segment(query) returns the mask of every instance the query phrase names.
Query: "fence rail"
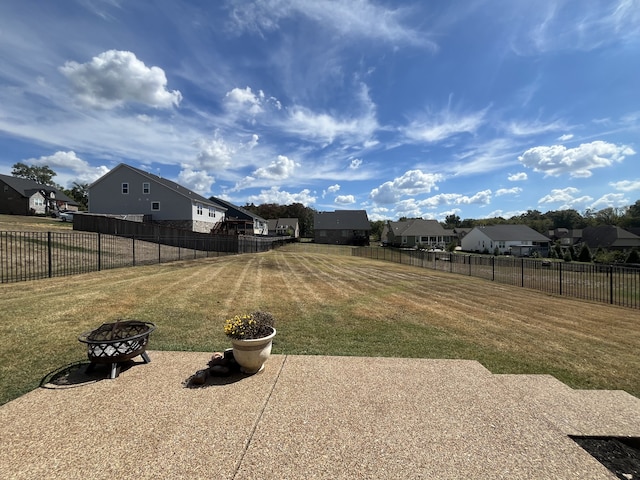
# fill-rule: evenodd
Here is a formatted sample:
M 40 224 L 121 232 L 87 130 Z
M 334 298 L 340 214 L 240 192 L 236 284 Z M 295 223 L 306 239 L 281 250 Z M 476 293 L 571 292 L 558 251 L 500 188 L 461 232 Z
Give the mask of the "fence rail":
M 237 235 L 219 235 L 206 238 L 201 236 L 181 239 L 177 244 L 175 238 L 166 239 L 161 236 L 146 237 L 125 235 L 119 236 L 96 233 L 76 232 L 18 232 L 0 231 L 0 283 L 8 283 L 79 274 L 109 269 L 244 253 L 255 253 L 269 250 L 275 245 L 283 243 L 286 239 L 265 238 Z
M 371 247 L 339 247 L 327 245 L 296 244 L 289 247 L 295 251 L 342 254 L 381 260 L 481 278 L 505 284 L 538 290 L 546 293 L 633 308 L 640 308 L 640 268 L 625 266 L 567 262 L 538 259 L 441 252 L 430 252 Z

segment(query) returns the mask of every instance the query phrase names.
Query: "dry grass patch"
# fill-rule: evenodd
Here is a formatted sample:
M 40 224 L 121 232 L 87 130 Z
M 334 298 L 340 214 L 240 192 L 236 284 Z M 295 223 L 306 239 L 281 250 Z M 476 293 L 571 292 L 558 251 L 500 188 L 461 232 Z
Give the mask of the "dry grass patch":
M 0 403 L 36 387 L 45 374 L 66 364 L 86 358 L 83 347 L 77 340 L 78 334 L 118 318 L 133 318 L 156 323 L 158 328 L 151 336 L 150 349 L 214 351 L 229 347 L 222 328 L 225 317 L 263 309 L 276 315 L 278 333 L 274 345 L 274 353 L 476 359 L 495 373 L 550 373 L 574 387 L 623 389 L 640 397 L 640 360 L 636 355 L 640 342 L 640 311 L 549 296 L 540 292 L 496 284 L 489 281 L 407 266 L 353 257 L 274 251 L 261 254 L 214 258 L 105 271 L 70 277 L 0 285 Z

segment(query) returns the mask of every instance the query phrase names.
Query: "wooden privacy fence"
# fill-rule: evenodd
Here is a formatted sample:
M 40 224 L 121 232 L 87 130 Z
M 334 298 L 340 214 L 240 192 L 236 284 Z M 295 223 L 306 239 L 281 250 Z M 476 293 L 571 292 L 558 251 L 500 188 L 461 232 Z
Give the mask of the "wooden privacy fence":
M 0 231 L 0 283 L 6 283 L 72 275 L 116 268 L 244 253 L 254 253 L 266 251 L 285 242 L 285 239 L 269 237 L 265 238 L 239 235 L 205 235 L 176 237 L 121 235 L 110 235 L 99 233 L 75 232 L 14 232 Z

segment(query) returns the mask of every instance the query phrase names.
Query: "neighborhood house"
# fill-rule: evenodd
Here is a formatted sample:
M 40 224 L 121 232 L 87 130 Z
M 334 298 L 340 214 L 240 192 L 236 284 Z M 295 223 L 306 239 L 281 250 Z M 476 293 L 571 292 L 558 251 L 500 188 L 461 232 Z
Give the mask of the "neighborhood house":
M 119 216 L 138 215 L 157 223 L 203 233 L 208 233 L 215 229 L 217 225 L 224 221 L 227 209 L 220 205 L 174 182 L 125 164 L 120 164 L 89 186 L 89 213 Z
M 32 180 L 12 176 L 0 175 L 0 214 L 21 215 L 53 215 L 66 210 L 78 211 L 78 203 L 54 187 L 47 185 L 40 184 Z
M 365 210 L 339 210 L 332 212 L 315 212 L 314 217 L 314 243 L 323 244 L 358 245 L 362 246 L 369 245 L 370 223 Z
M 396 247 L 411 248 L 420 248 L 444 250 L 455 240 L 456 236 L 454 232 L 446 229 L 436 220 L 425 220 L 420 218 L 397 222 L 389 221 L 383 230 L 382 239 L 383 244 Z
M 485 226 L 475 227 L 462 238 L 461 243 L 462 250 L 471 252 L 509 254 L 517 256 L 531 256 L 535 252 L 541 256 L 547 256 L 550 242 L 549 238 L 539 233 L 525 225 L 493 225 L 491 226 Z

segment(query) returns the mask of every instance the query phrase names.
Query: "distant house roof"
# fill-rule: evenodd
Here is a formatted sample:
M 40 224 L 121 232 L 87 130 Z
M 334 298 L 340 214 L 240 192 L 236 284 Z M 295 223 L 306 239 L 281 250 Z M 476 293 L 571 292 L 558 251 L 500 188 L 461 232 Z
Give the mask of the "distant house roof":
M 227 216 L 233 216 L 235 210 L 235 214 L 242 216 L 245 218 L 251 218 L 263 222 L 267 223 L 267 220 L 252 212 L 246 209 L 233 204 L 232 203 L 217 197 L 211 197 L 213 201 L 214 201 L 228 209 Z
M 314 230 L 337 230 L 341 229 L 362 230 L 370 230 L 371 228 L 366 211 L 364 210 L 337 210 L 333 212 L 316 212 L 314 216 Z
M 170 189 L 174 192 L 180 195 L 206 205 L 215 207 L 221 210 L 225 210 L 224 207 L 187 188 L 180 185 L 175 182 L 126 164 L 122 163 L 115 167 L 109 172 L 101 177 L 90 185 L 89 188 L 100 182 L 111 173 L 116 171 L 118 169 L 129 169 L 149 179 Z
M 521 241 L 544 242 L 550 242 L 549 238 L 545 236 L 525 225 L 500 225 L 482 226 L 474 227 L 484 233 L 488 238 L 494 241 L 503 241 L 508 242 Z
M 282 227 L 286 226 L 287 227 L 293 227 L 299 223 L 299 219 L 297 218 L 281 218 L 277 219 L 277 226 Z
M 627 248 L 640 247 L 640 237 L 620 227 L 608 225 L 604 226 L 587 227 L 582 230 L 582 240 L 591 248 Z
M 43 191 L 50 195 L 52 191 L 55 195 L 55 200 L 62 201 L 77 207 L 78 203 L 58 189 L 49 185 L 40 184 L 32 180 L 12 176 L 0 175 L 0 179 L 10 187 L 15 190 L 23 196 L 27 198 L 38 192 Z
M 453 232 L 444 228 L 437 220 L 427 220 L 419 218 L 398 222 L 389 222 L 389 226 L 395 237 L 396 236 L 448 236 L 453 235 Z

